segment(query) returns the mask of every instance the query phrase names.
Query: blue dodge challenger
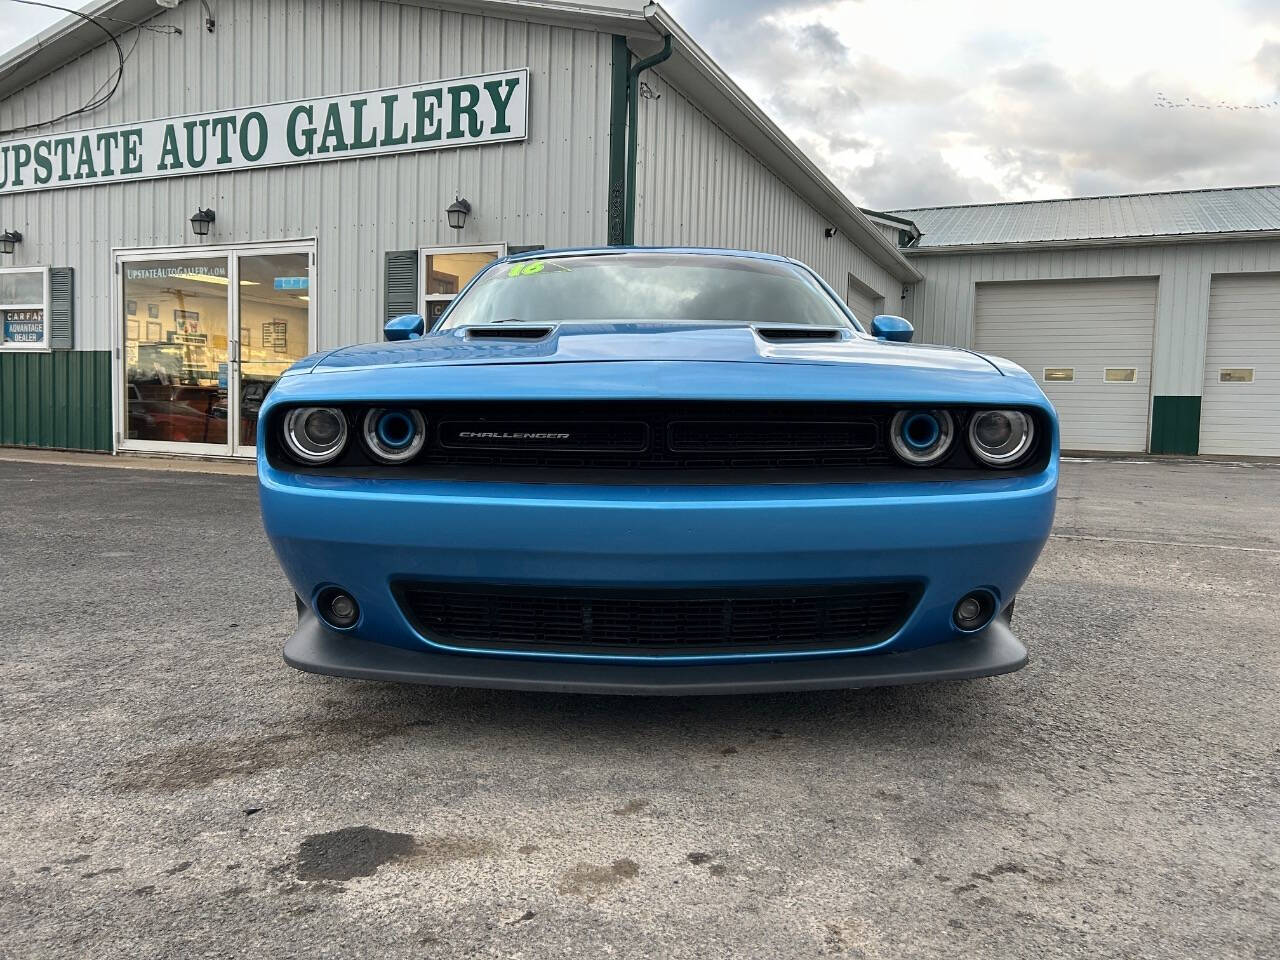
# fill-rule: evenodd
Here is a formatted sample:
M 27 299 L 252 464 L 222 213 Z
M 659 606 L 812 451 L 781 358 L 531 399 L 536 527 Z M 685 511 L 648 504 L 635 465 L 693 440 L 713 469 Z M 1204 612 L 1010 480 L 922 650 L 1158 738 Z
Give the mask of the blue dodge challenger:
M 431 331 L 417 315 L 390 320 L 384 342 L 309 356 L 284 375 L 261 408 L 258 461 L 263 524 L 297 597 L 299 624 L 283 653 L 294 668 L 340 676 L 449 685 L 635 694 L 699 694 L 869 686 L 992 675 L 1020 669 L 1028 653 L 1010 629 L 1014 599 L 1048 538 L 1055 505 L 1058 433 L 1055 413 L 1036 383 L 1016 364 L 961 349 L 910 344 L 911 324 L 887 315 L 862 325 L 821 278 L 801 263 L 775 256 L 723 250 L 608 248 L 519 255 L 496 262 L 469 283 Z

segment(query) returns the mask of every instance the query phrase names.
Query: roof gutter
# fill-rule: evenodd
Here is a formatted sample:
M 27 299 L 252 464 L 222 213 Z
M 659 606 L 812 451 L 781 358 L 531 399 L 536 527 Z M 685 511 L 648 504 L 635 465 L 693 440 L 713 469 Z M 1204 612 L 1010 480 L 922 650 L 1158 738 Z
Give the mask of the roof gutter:
M 885 236 L 708 56 L 659 3 L 646 4 L 643 13 L 645 19 L 658 35 L 674 39 L 676 50 L 713 89 L 730 102 L 765 135 L 773 147 L 779 151 L 814 184 L 816 197 L 807 198 L 813 206 L 880 265 L 902 282 L 917 282 L 923 276 Z
M 1184 234 L 1171 234 L 1127 237 L 1037 241 L 1020 241 L 973 244 L 954 244 L 903 248 L 903 252 L 913 259 L 921 256 L 974 254 L 992 252 L 1015 252 L 1051 249 L 1066 250 L 1112 247 L 1148 246 L 1219 242 L 1235 242 L 1280 239 L 1280 229 Z

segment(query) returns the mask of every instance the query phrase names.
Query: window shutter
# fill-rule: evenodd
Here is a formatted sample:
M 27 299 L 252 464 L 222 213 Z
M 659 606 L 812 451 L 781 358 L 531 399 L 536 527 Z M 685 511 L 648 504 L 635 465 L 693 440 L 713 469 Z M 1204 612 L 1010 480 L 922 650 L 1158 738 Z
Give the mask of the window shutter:
M 49 343 L 50 348 L 56 350 L 72 350 L 74 341 L 73 333 L 74 305 L 74 285 L 73 281 L 74 269 L 70 267 L 51 267 L 50 272 L 50 298 Z
M 384 300 L 384 322 L 402 315 L 420 313 L 422 309 L 418 303 L 418 267 L 419 255 L 417 249 L 403 251 L 388 251 L 385 255 Z

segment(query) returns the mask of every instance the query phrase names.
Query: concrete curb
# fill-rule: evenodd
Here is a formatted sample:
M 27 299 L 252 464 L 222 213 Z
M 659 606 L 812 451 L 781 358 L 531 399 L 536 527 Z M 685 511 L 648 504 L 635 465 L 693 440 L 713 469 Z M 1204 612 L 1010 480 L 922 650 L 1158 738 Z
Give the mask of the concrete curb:
M 128 454 L 114 455 L 99 453 L 84 453 L 65 451 L 50 451 L 15 448 L 0 448 L 0 461 L 53 465 L 85 467 L 243 476 L 255 476 L 256 466 L 252 461 L 230 461 Z

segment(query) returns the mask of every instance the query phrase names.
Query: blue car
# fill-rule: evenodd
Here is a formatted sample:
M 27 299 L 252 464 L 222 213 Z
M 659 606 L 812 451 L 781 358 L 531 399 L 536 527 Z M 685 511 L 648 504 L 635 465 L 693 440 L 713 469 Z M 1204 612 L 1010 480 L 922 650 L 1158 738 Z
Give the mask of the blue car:
M 1028 653 L 1009 628 L 1015 599 L 1051 532 L 1058 472 L 1058 426 L 1051 404 L 1024 370 L 1005 360 L 953 348 L 910 344 L 912 326 L 900 317 L 877 316 L 866 330 L 818 275 L 793 259 L 727 250 L 608 248 L 525 254 L 498 261 L 476 276 L 430 331 L 416 314 L 387 323 L 387 342 L 342 348 L 303 359 L 278 382 L 259 412 L 258 469 L 264 526 L 296 595 L 300 621 L 283 654 L 294 668 L 338 676 L 461 686 L 634 694 L 707 694 L 885 685 L 1001 674 L 1024 666 Z

